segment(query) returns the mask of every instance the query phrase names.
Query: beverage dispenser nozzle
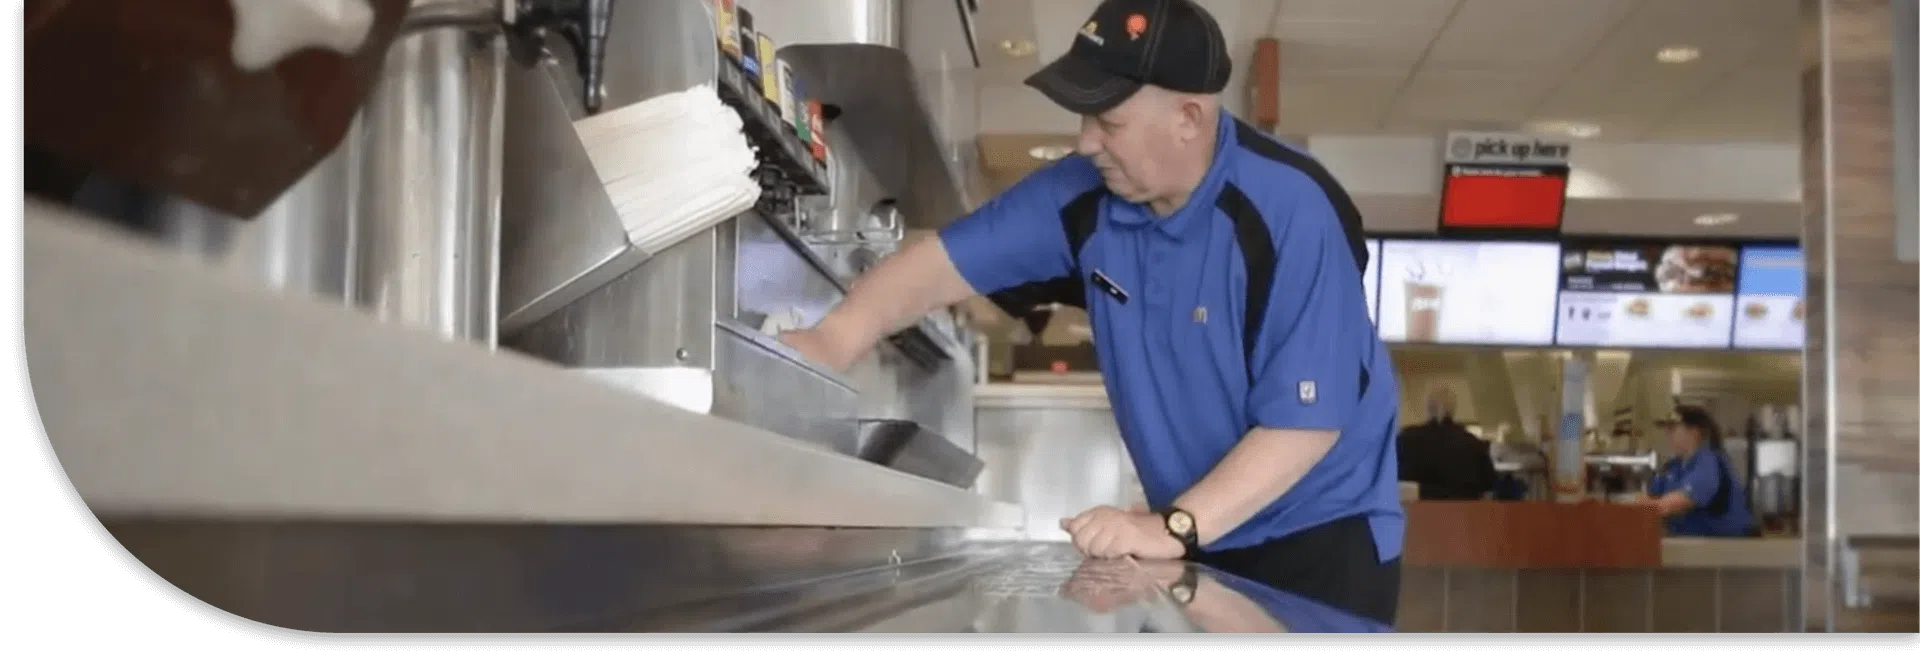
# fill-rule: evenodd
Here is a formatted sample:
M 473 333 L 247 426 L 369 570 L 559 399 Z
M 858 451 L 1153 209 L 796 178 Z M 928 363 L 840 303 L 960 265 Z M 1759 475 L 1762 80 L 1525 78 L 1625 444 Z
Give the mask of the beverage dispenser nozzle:
M 517 32 L 539 43 L 549 30 L 557 30 L 573 49 L 578 73 L 583 81 L 583 105 L 588 114 L 598 113 L 604 103 L 605 93 L 603 85 L 606 43 L 610 27 L 613 0 L 518 0 L 514 25 Z

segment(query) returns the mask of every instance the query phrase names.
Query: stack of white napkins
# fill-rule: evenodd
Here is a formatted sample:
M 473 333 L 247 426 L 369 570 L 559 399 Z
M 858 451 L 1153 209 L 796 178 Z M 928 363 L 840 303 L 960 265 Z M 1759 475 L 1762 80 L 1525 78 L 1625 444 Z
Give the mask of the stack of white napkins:
M 575 122 L 575 128 L 634 246 L 652 255 L 717 224 L 752 208 L 762 191 L 752 175 L 758 161 L 742 130 L 742 121 L 737 112 L 723 103 L 712 86 L 703 84 L 680 92 L 661 95 L 633 105 L 591 116 Z

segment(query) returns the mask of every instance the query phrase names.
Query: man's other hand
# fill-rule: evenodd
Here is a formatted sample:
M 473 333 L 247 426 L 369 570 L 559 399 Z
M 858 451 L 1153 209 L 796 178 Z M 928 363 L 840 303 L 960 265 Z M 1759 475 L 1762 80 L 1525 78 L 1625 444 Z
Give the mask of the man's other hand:
M 1167 531 L 1161 516 L 1148 512 L 1127 512 L 1108 506 L 1098 506 L 1075 517 L 1061 520 L 1062 529 L 1069 533 L 1076 548 L 1089 557 L 1098 558 L 1117 558 L 1129 556 L 1139 559 L 1176 559 L 1184 555 L 1184 546 Z

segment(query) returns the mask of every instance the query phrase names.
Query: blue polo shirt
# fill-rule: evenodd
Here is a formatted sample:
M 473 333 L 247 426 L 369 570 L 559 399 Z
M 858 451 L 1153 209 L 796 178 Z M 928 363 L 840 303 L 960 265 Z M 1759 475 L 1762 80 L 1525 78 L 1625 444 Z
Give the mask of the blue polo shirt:
M 1745 536 L 1754 522 L 1742 487 L 1732 471 L 1730 461 L 1722 451 L 1703 449 L 1685 456 L 1670 459 L 1653 478 L 1647 492 L 1656 497 L 1677 491 L 1687 494 L 1694 505 L 1691 510 L 1666 519 L 1668 534 L 1678 536 Z M 1726 511 L 1716 514 L 1707 508 L 1723 489 L 1727 490 Z
M 1347 195 L 1316 162 L 1222 112 L 1215 159 L 1186 206 L 1165 218 L 1111 194 L 1100 199 L 1097 224 L 1079 254 L 1098 361 L 1118 426 L 1151 506 L 1163 509 L 1203 478 L 1252 428 L 1336 430 L 1340 436 L 1330 452 L 1282 497 L 1207 547 L 1209 551 L 1247 547 L 1351 515 L 1369 519 L 1380 562 L 1399 557 L 1404 533 L 1392 439 L 1397 428 L 1398 390 L 1389 355 L 1370 321 L 1354 249 L 1360 222 Z M 938 234 L 955 266 L 976 292 L 988 293 L 1073 274 L 1073 262 L 1060 214 L 1069 203 L 1104 184 L 1091 159 L 1075 155 L 1045 166 Z M 1247 276 L 1233 214 L 1256 215 L 1270 232 L 1276 274 L 1264 319 L 1249 362 L 1242 341 Z M 1124 293 L 1124 299 L 1092 284 L 1097 273 Z

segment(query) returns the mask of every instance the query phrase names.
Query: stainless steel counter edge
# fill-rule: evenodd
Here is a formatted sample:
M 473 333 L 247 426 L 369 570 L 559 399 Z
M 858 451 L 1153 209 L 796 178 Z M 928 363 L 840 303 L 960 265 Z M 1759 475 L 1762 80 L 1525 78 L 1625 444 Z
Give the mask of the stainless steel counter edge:
M 1662 539 L 1662 566 L 1670 568 L 1775 569 L 1799 569 L 1803 562 L 1803 541 L 1799 538 L 1675 538 Z
M 90 507 L 103 514 L 274 516 L 408 520 L 896 527 L 1019 527 L 1025 518 L 1021 508 L 819 449 L 745 425 L 685 411 L 525 357 L 439 339 L 426 332 L 393 326 L 321 301 L 262 291 L 44 204 L 28 203 L 25 222 L 25 331 L 32 386 L 43 424 L 65 472 Z

